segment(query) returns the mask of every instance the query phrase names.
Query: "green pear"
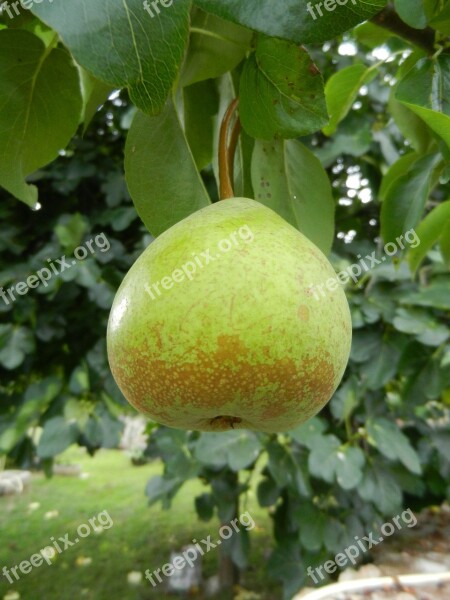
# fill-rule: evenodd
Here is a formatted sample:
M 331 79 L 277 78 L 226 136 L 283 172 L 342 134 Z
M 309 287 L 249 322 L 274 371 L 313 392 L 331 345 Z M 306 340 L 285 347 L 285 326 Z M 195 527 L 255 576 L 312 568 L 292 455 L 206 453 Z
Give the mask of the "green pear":
M 313 416 L 327 403 L 341 380 L 349 355 L 351 340 L 351 320 L 347 300 L 341 287 L 320 296 L 313 288 L 336 276 L 328 260 L 314 244 L 274 212 L 256 201 L 244 198 L 233 198 L 218 202 L 196 212 L 160 235 L 141 255 L 125 277 L 115 297 L 108 324 L 108 355 L 113 375 L 125 397 L 138 410 L 159 423 L 176 428 L 206 431 L 221 431 L 240 427 L 265 432 L 280 432 L 293 428 Z

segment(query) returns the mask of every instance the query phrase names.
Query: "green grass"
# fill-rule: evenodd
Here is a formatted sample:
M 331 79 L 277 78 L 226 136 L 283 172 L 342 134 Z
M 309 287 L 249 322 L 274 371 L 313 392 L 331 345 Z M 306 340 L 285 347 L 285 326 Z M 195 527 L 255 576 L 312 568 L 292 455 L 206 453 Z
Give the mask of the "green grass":
M 159 461 L 140 467 L 132 467 L 128 456 L 118 451 L 101 451 L 92 459 L 80 448 L 71 448 L 63 457 L 81 465 L 84 472 L 90 474 L 87 479 L 57 476 L 49 480 L 39 474 L 34 475 L 31 487 L 20 496 L 0 497 L 0 572 L 4 565 L 11 568 L 52 543 L 51 535 L 57 540 L 68 532 L 70 541 L 75 539 L 77 527 L 106 510 L 113 521 L 113 526 L 99 534 L 93 533 L 57 556 L 53 564 L 33 568 L 29 574 L 18 573 L 21 579 L 12 585 L 0 573 L 0 599 L 9 591 L 19 592 L 21 600 L 116 600 L 152 600 L 168 596 L 162 585 L 154 589 L 145 578 L 139 587 L 129 586 L 126 575 L 132 571 L 155 570 L 170 560 L 170 551 L 179 549 L 194 538 L 201 539 L 210 534 L 214 540 L 220 526 L 216 518 L 207 523 L 199 521 L 194 508 L 194 497 L 206 489 L 196 479 L 187 483 L 178 494 L 170 510 L 164 512 L 159 505 L 149 507 L 144 493 L 146 481 L 163 470 Z M 260 593 L 262 600 L 270 600 L 280 597 L 281 591 L 267 578 L 264 554 L 270 548 L 271 522 L 266 512 L 260 508 L 251 493 L 247 509 L 257 524 L 251 533 L 252 545 L 249 569 L 244 576 L 244 587 Z M 212 550 L 203 558 L 203 573 L 206 578 L 217 572 L 218 551 Z M 59 515 L 49 520 L 44 515 L 50 511 L 57 511 Z M 84 566 L 79 564 L 82 558 L 90 558 L 92 562 Z M 39 508 L 30 510 L 30 503 L 39 503 Z M 222 595 L 223 600 L 233 596 Z

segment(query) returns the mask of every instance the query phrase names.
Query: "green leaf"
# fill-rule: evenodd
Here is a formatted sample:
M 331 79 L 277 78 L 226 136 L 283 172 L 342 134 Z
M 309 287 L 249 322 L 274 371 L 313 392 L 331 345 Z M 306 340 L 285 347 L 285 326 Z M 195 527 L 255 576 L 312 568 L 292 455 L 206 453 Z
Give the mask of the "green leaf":
M 382 388 L 390 381 L 395 378 L 397 371 L 400 358 L 400 349 L 396 347 L 392 340 L 387 339 L 383 341 L 378 350 L 373 356 L 372 359 L 361 368 L 361 378 L 369 390 L 376 390 Z
M 439 136 L 443 139 L 450 149 L 450 54 L 442 54 L 434 59 L 424 58 L 418 61 L 399 83 L 396 92 L 396 98 L 403 103 L 415 113 Z
M 272 506 L 276 503 L 278 499 L 280 494 L 280 490 L 275 482 L 272 477 L 266 477 L 258 484 L 257 491 L 257 495 L 258 501 L 260 506 L 264 507 L 268 507 Z
M 300 507 L 295 513 L 296 519 L 299 524 L 299 538 L 302 546 L 311 552 L 317 552 L 321 549 L 324 539 L 324 529 L 326 521 L 326 517 L 325 514 L 312 504 L 306 504 L 302 503 Z
M 285 539 L 282 544 L 276 546 L 269 559 L 267 566 L 269 576 L 276 580 L 281 580 L 283 583 L 284 591 L 283 600 L 287 600 L 293 598 L 304 583 L 305 579 L 305 569 L 300 557 L 299 546 L 298 542 L 294 543 L 291 539 Z
M 74 251 L 81 242 L 85 233 L 88 231 L 89 227 L 88 220 L 79 213 L 75 213 L 61 223 L 58 223 L 55 227 L 55 233 L 63 249 L 70 253 Z
M 163 477 L 163 476 L 158 475 L 150 479 L 146 487 L 146 495 L 149 500 L 149 506 L 159 501 L 162 501 L 163 507 L 168 508 L 170 504 L 170 501 L 181 487 L 184 482 L 182 480 L 175 478 L 175 479 Z
M 125 153 L 125 168 L 127 184 L 138 214 L 151 233 L 156 236 L 192 213 L 210 204 L 209 198 L 197 169 L 191 152 L 172 103 L 169 101 L 161 115 L 150 117 L 138 112 L 134 119 L 127 138 Z
M 418 29 L 422 29 L 426 27 L 427 23 L 427 19 L 424 8 L 423 0 L 395 0 L 394 4 L 397 12 L 403 21 L 412 27 Z
M 300 231 L 322 250 L 325 255 L 329 254 L 334 236 L 334 203 L 330 184 L 327 174 L 319 161 L 306 147 L 296 140 L 274 140 L 268 143 L 257 139 L 252 160 L 252 179 L 255 199 L 271 208 Z
M 381 233 L 385 243 L 395 242 L 397 238 L 415 227 L 419 222 L 422 215 L 436 176 L 435 171 L 442 160 L 441 154 L 430 154 L 422 157 L 410 165 L 407 173 L 396 179 L 388 188 L 381 212 Z
M 113 89 L 111 85 L 106 84 L 92 76 L 91 74 L 81 67 L 79 67 L 84 105 L 82 119 L 84 133 L 99 107 L 105 103 Z
M 296 428 L 287 432 L 288 435 L 298 443 L 307 447 L 311 448 L 310 444 L 312 438 L 325 432 L 326 428 L 325 422 L 318 417 L 313 417 L 313 418 L 300 425 Z
M 37 448 L 37 453 L 40 458 L 44 459 L 53 457 L 61 453 L 78 439 L 79 431 L 75 423 L 67 423 L 63 417 L 54 417 L 46 422 Z
M 311 474 L 324 480 L 329 483 L 333 483 L 339 459 L 337 452 L 341 444 L 340 440 L 334 435 L 320 436 L 313 438 L 314 445 L 309 456 L 308 464 Z
M 421 469 L 419 457 L 407 438 L 400 430 L 397 425 L 383 418 L 376 419 L 368 419 L 366 423 L 366 428 L 369 435 L 369 442 L 379 450 L 379 452 L 389 459 L 394 460 L 400 460 L 408 470 L 417 474 L 421 474 Z
M 325 92 L 328 111 L 330 118 L 329 124 L 322 128 L 325 135 L 331 136 L 336 130 L 339 123 L 346 117 L 355 101 L 362 86 L 370 82 L 377 75 L 377 70 L 373 67 L 368 68 L 362 64 L 355 64 L 334 73 L 328 80 L 325 87 Z
M 325 168 L 332 166 L 341 155 L 347 155 L 360 157 L 369 152 L 373 139 L 372 131 L 368 122 L 359 123 L 347 122 L 343 124 L 332 138 L 326 142 L 319 148 L 314 148 L 314 153 L 322 163 Z
M 345 490 L 349 490 L 355 488 L 360 482 L 363 476 L 362 470 L 366 462 L 364 454 L 359 447 L 354 447 L 346 446 L 337 453 L 338 462 L 336 468 L 336 479 L 341 488 Z
M 389 470 L 384 466 L 375 462 L 373 466 L 367 464 L 362 481 L 357 488 L 358 493 L 363 500 L 367 502 L 371 502 L 384 514 L 392 515 L 401 507 L 402 497 L 402 491 Z
M 441 32 L 445 35 L 450 35 L 450 4 L 446 3 L 441 12 L 440 12 L 430 20 L 429 24 L 440 32 Z
M 65 147 L 76 131 L 81 118 L 82 100 L 78 70 L 73 64 L 69 54 L 65 50 L 46 48 L 40 39 L 27 31 L 15 29 L 0 30 L 0 185 L 17 198 L 34 208 L 37 202 L 37 187 L 25 183 L 24 178 L 56 158 L 60 149 Z
M 375 14 L 386 4 L 386 0 L 348 0 L 348 3 L 339 5 L 334 2 L 326 2 L 330 7 L 327 11 L 322 2 L 322 9 L 317 9 L 316 5 L 321 3 L 305 0 L 285 0 L 281 3 L 276 3 L 271 0 L 248 1 L 236 0 L 195 0 L 195 4 L 205 10 L 226 19 L 240 24 L 270 36 L 282 38 L 300 43 L 322 42 L 334 38 L 345 31 L 366 20 Z M 313 5 L 313 11 L 308 11 L 309 4 Z
M 388 103 L 389 112 L 392 116 L 397 126 L 404 137 L 411 142 L 411 146 L 420 154 L 424 154 L 429 150 L 430 146 L 434 140 L 431 131 L 422 119 L 409 108 L 397 100 L 395 96 L 396 90 L 395 86 L 391 92 Z M 411 156 L 411 153 L 404 156 Z
M 240 115 L 243 127 L 247 133 L 253 137 L 268 140 L 276 135 L 286 138 L 308 135 L 321 129 L 328 121 L 325 101 L 322 76 L 304 48 L 278 39 L 260 37 L 255 52 L 247 59 L 242 73 L 240 87 Z
M 188 51 L 180 77 L 180 84 L 184 86 L 204 80 L 216 78 L 225 73 L 234 69 L 245 57 L 246 51 L 250 49 L 250 45 L 253 33 L 249 30 L 194 8 L 191 17 L 191 32 Z
M 234 472 L 249 467 L 257 458 L 262 448 L 258 438 L 254 433 L 247 431 L 228 431 L 221 433 L 202 433 L 195 445 L 195 449 L 194 453 L 197 459 L 204 464 L 219 467 L 229 466 Z
M 354 377 L 350 377 L 343 385 L 342 384 L 333 396 L 330 403 L 330 408 L 333 415 L 336 419 L 342 422 L 349 418 L 359 404 L 361 398 L 357 391 L 361 388 L 359 381 L 356 381 Z
M 417 340 L 423 344 L 436 347 L 447 340 L 450 336 L 450 332 L 447 326 L 436 319 L 429 312 L 422 309 L 402 308 L 398 308 L 393 323 L 394 327 L 399 331 L 417 336 Z
M 450 220 L 450 199 L 435 207 L 425 218 L 416 229 L 416 233 L 420 240 L 420 244 L 414 248 L 409 249 L 409 264 L 412 271 L 415 272 L 425 257 L 427 253 L 435 244 L 439 243 L 448 232 Z
M 394 162 L 390 167 L 383 177 L 379 191 L 380 199 L 384 201 L 391 186 L 392 185 L 403 176 L 408 174 L 413 167 L 413 165 L 419 158 L 419 154 L 416 152 L 410 152 L 400 157 L 396 162 Z
M 279 488 L 288 487 L 294 490 L 302 496 L 307 497 L 311 495 L 311 487 L 309 481 L 306 465 L 306 461 L 299 460 L 289 448 L 282 444 L 273 442 L 268 445 L 267 449 L 269 457 L 268 466 L 268 470 Z
M 21 365 L 24 361 L 26 356 L 32 353 L 35 348 L 34 339 L 30 330 L 24 327 L 15 327 L 12 325 L 8 324 L 6 325 L 0 325 L 0 364 L 8 370 L 12 370 Z
M 207 80 L 183 88 L 183 93 L 185 120 L 185 127 L 186 137 L 194 158 L 198 171 L 212 163 L 213 157 L 214 125 L 214 118 L 218 111 L 218 106 L 219 100 L 217 91 L 214 80 Z
M 213 517 L 214 513 L 214 509 L 215 505 L 214 500 L 212 494 L 205 493 L 195 498 L 195 505 L 196 511 L 199 517 L 203 521 L 209 521 Z
M 34 3 L 32 9 L 37 16 L 58 32 L 78 63 L 100 80 L 117 88 L 128 87 L 132 102 L 147 114 L 155 114 L 162 110 L 179 70 L 188 40 L 190 0 L 177 0 L 173 5 L 166 8 L 160 7 L 146 11 L 141 0 L 126 0 L 122 2 L 98 0 L 79 0 L 75 2 L 62 1 Z
M 431 282 L 427 287 L 421 287 L 417 292 L 408 294 L 405 298 L 400 300 L 401 304 L 413 305 L 436 308 L 445 311 L 450 311 L 450 303 L 449 284 L 444 280 L 440 281 L 439 280 Z

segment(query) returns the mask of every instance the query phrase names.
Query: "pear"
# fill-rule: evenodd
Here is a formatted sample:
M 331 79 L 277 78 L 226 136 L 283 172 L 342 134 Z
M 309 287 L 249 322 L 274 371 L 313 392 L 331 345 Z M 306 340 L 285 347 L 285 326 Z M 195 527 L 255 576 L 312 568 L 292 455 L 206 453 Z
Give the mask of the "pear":
M 336 275 L 330 263 L 315 245 L 273 211 L 257 202 L 246 198 L 232 198 L 215 203 L 192 214 L 159 236 L 141 255 L 125 277 L 116 295 L 109 318 L 107 338 L 109 361 L 114 378 L 127 400 L 139 411 L 160 424 L 188 430 L 215 431 L 243 428 L 265 432 L 281 432 L 293 428 L 313 416 L 327 403 L 341 380 L 349 355 L 351 340 L 351 320 L 347 300 L 341 287 L 320 296 L 312 290 Z

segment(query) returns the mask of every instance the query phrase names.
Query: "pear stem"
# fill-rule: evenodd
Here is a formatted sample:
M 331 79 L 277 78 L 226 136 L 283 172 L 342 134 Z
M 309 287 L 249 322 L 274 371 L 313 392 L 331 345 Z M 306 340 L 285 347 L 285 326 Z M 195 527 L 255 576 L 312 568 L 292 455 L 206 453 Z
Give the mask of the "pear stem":
M 234 197 L 233 183 L 234 171 L 234 158 L 239 137 L 240 131 L 240 122 L 239 117 L 237 117 L 230 135 L 229 135 L 232 119 L 237 109 L 240 100 L 236 97 L 230 104 L 224 116 L 221 124 L 219 142 L 219 165 L 220 199 L 222 200 Z M 230 136 L 230 144 L 228 142 Z

